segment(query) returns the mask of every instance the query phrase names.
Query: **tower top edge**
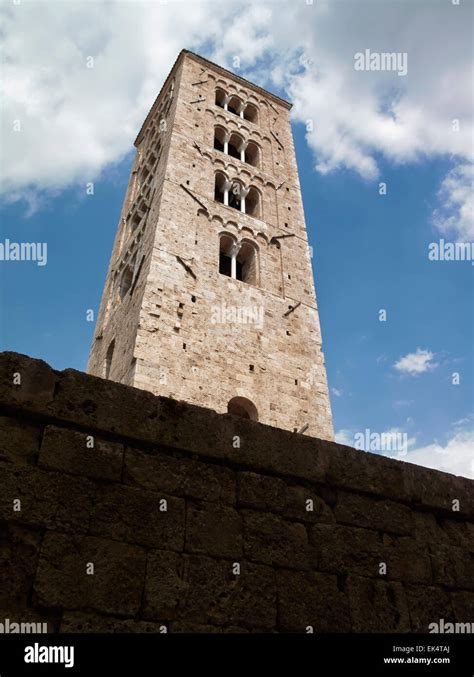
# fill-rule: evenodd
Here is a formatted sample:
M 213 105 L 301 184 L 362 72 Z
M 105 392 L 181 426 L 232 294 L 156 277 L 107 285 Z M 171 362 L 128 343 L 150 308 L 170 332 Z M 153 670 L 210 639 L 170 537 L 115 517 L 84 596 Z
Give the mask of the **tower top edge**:
M 135 140 L 134 145 L 137 146 L 140 140 L 147 123 L 153 112 L 162 92 L 165 88 L 169 80 L 177 69 L 181 64 L 185 57 L 193 59 L 223 74 L 273 100 L 284 107 L 289 111 L 293 105 L 292 103 L 267 90 L 221 66 L 192 51 L 183 48 L 178 55 L 165 80 L 146 117 Z

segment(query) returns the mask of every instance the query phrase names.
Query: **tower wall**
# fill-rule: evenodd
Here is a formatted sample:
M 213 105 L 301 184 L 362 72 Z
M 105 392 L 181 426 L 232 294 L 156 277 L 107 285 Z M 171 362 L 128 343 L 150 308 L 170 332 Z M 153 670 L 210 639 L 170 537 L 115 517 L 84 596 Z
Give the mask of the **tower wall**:
M 104 376 L 107 348 L 114 339 L 115 347 L 108 377 L 152 392 L 225 412 L 231 399 L 241 398 L 254 404 L 261 422 L 290 430 L 306 429 L 307 434 L 327 439 L 334 438 L 314 286 L 289 115 L 289 104 L 197 56 L 183 52 L 137 138 L 137 157 L 121 221 L 124 232 L 143 190 L 140 178 L 150 153 L 160 143 L 160 156 L 146 180 L 150 182 L 148 213 L 142 224 L 134 266 L 135 288 L 120 300 L 120 280 L 134 235 L 119 236 L 115 245 L 102 306 L 109 305 L 108 317 L 102 307 L 96 331 L 104 337 L 94 342 L 88 371 Z M 215 193 L 216 173 L 224 176 L 232 187 L 252 188 L 246 199 L 248 212 L 258 195 L 257 210 L 251 215 L 217 201 Z M 222 234 L 225 242 L 235 243 L 236 258 L 252 272 L 247 282 L 219 273 L 219 247 Z M 257 166 L 231 156 L 214 147 L 216 131 L 232 135 L 229 143 L 249 142 L 259 149 Z M 259 116 L 254 122 L 216 105 L 216 90 L 253 105 Z M 244 259 L 249 250 L 256 253 Z

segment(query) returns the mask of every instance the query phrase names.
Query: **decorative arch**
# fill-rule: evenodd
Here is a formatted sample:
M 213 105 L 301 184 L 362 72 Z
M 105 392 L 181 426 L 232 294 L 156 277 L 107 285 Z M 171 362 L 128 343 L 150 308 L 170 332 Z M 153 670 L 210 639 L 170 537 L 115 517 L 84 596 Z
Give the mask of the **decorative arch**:
M 228 413 L 243 418 L 251 420 L 258 421 L 258 411 L 255 405 L 248 398 L 238 396 L 233 398 L 228 402 L 227 409 Z

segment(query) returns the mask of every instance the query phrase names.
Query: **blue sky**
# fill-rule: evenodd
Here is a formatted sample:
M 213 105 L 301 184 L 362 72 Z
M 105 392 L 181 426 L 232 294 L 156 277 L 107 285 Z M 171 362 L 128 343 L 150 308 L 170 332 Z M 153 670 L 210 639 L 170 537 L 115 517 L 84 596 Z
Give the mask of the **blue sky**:
M 453 87 L 452 108 L 445 113 L 437 85 L 442 72 L 423 79 L 421 100 L 416 65 L 401 84 L 395 73 L 391 80 L 354 80 L 317 31 L 329 32 L 335 43 L 345 40 L 338 2 L 330 6 L 334 16 L 313 16 L 314 34 L 304 29 L 306 7 L 288 11 L 287 32 L 301 27 L 303 50 L 320 69 L 301 65 L 301 47 L 274 50 L 285 28 L 281 11 L 266 13 L 251 3 L 238 3 L 233 15 L 248 12 L 255 25 L 255 41 L 241 53 L 232 34 L 220 41 L 211 21 L 208 35 L 197 35 L 191 23 L 182 36 L 162 46 L 163 59 L 154 43 L 151 55 L 138 52 L 147 35 L 128 56 L 131 86 L 121 91 L 118 68 L 124 44 L 111 42 L 107 75 L 117 85 L 109 91 L 117 110 L 96 110 L 92 100 L 83 110 L 69 84 L 49 113 L 30 105 L 22 117 L 30 123 L 24 157 L 32 163 L 2 164 L 7 189 L 0 208 L 1 241 L 48 242 L 48 264 L 0 262 L 0 348 L 42 358 L 58 369 L 73 367 L 84 371 L 94 327 L 86 318 L 88 308 L 97 312 L 130 167 L 134 134 L 179 50 L 185 45 L 231 68 L 233 55 L 240 54 L 245 67 L 236 70 L 295 102 L 293 128 L 309 238 L 314 252 L 313 263 L 335 427 L 339 440 L 352 444 L 359 431 L 403 431 L 409 438 L 408 460 L 474 477 L 473 266 L 470 261 L 429 261 L 428 246 L 431 241 L 472 241 L 472 213 L 465 209 L 465 169 L 472 160 L 466 138 L 446 133 L 452 118 L 466 107 L 461 86 Z M 7 45 L 18 62 L 9 118 L 21 117 L 22 68 L 29 71 L 36 102 L 48 93 L 48 78 L 31 78 L 35 54 L 26 57 Z M 100 45 L 101 4 L 91 3 L 97 14 L 96 27 L 68 35 L 72 44 Z M 78 139 L 63 135 L 55 111 L 70 99 L 76 118 Z M 80 74 L 60 50 L 49 68 L 87 89 Z M 411 19 L 396 15 L 398 3 L 386 3 L 386 13 L 372 19 L 386 22 L 390 15 L 406 41 Z M 119 33 L 131 15 L 122 8 L 108 17 Z M 206 24 L 206 5 L 192 5 L 196 27 Z M 22 27 L 36 34 L 35 17 L 21 17 Z M 138 67 L 148 63 L 147 77 L 136 83 Z M 94 196 L 86 195 L 86 182 L 94 180 Z M 307 134 L 306 119 L 315 120 L 315 131 Z M 53 4 L 43 3 L 46 24 Z M 387 183 L 387 195 L 379 195 L 379 182 Z M 99 91 L 106 76 L 95 75 Z M 451 383 L 454 371 L 460 374 L 460 384 Z M 387 321 L 379 321 L 379 310 L 387 311 Z M 433 26 L 440 24 L 436 16 L 427 15 Z M 365 48 L 366 35 L 355 42 Z M 224 21 L 226 9 L 221 7 L 219 21 Z M 37 50 L 45 37 L 36 35 Z M 8 145 L 12 134 L 1 131 Z M 459 78 L 464 74 L 462 63 L 457 65 Z M 417 56 L 424 64 L 430 53 Z M 56 134 L 48 135 L 50 126 L 56 125 Z M 85 141 L 91 143 L 87 153 L 82 151 Z M 62 19 L 51 15 L 51 26 Z

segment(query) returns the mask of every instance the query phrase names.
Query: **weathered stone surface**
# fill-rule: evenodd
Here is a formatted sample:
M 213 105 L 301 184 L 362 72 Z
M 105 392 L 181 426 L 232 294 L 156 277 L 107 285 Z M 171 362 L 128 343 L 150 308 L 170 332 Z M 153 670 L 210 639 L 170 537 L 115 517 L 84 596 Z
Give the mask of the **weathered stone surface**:
M 297 520 L 312 522 L 334 522 L 334 517 L 330 508 L 325 502 L 315 491 L 304 486 L 289 484 L 278 478 L 249 472 L 239 473 L 238 480 L 238 500 L 239 506 L 276 513 Z
M 290 571 L 280 570 L 277 575 L 278 587 L 278 615 L 279 629 L 283 631 L 298 632 L 305 633 L 308 626 L 312 627 L 314 633 L 335 632 L 347 632 L 351 631 L 349 608 L 347 597 L 338 589 L 336 576 L 321 573 Z
M 288 521 L 274 515 L 246 510 L 242 512 L 244 521 L 244 549 L 245 557 L 255 562 L 260 562 L 274 566 L 299 569 L 310 569 L 308 537 L 304 524 Z
M 143 614 L 145 618 L 170 620 L 176 618 L 187 589 L 187 585 L 183 578 L 184 562 L 182 556 L 172 552 L 156 551 L 149 551 L 147 558 L 146 582 L 144 595 Z
M 22 614 L 27 605 L 28 599 L 32 588 L 38 561 L 42 534 L 27 527 L 4 524 L 0 523 L 0 609 L 9 610 L 10 614 L 4 617 L 11 617 L 14 612 Z
M 455 546 L 434 545 L 430 546 L 433 573 L 433 582 L 440 585 L 469 590 L 474 590 L 474 554 Z
M 29 412 L 45 412 L 53 400 L 56 384 L 59 379 L 59 374 L 43 361 L 20 354 L 11 352 L 2 352 L 0 363 L 0 401 L 4 406 L 17 407 Z
M 196 623 L 179 621 L 174 621 L 176 622 L 171 623 L 171 633 L 178 634 L 218 634 L 223 632 L 223 629 L 221 627 L 210 625 L 205 625 Z
M 93 478 L 110 480 L 120 482 L 121 476 L 124 450 L 122 444 L 108 441 L 104 439 L 88 433 L 79 432 L 65 428 L 59 428 L 55 426 L 47 426 L 44 432 L 39 459 L 39 465 L 49 469 L 59 470 L 68 473 L 82 475 Z M 92 442 L 93 448 L 89 447 Z
M 217 560 L 196 555 L 181 557 L 172 553 L 153 552 L 149 554 L 143 612 L 144 618 L 157 619 L 181 620 L 206 625 L 238 625 L 244 628 L 258 627 L 265 628 L 274 628 L 276 617 L 276 590 L 274 573 L 271 568 L 246 562 L 241 562 L 241 573 L 237 575 L 233 573 L 233 562 L 226 560 Z
M 5 416 L 0 416 L 0 464 L 6 467 L 35 465 L 37 458 L 42 430 L 40 426 L 31 424 L 27 421 Z
M 442 528 L 449 540 L 452 544 L 462 548 L 467 551 L 474 553 L 474 524 L 470 522 L 462 522 L 451 520 L 442 520 Z
M 186 537 L 185 548 L 187 552 L 206 554 L 213 556 L 238 558 L 242 556 L 243 549 L 242 542 L 242 519 L 236 510 L 230 507 L 208 502 L 204 502 L 197 504 L 187 503 L 186 514 Z
M 117 485 L 103 486 L 98 493 L 90 524 L 90 533 L 131 543 L 164 549 L 182 551 L 184 543 L 184 513 L 185 507 L 183 499 L 167 496 L 157 493 L 134 488 Z
M 425 469 L 175 401 L 71 371 L 60 374 L 27 357 L 0 354 L 4 385 L 0 400 L 7 407 L 0 472 L 0 616 L 48 623 L 51 630 L 89 632 L 161 632 L 164 624 L 169 632 L 305 632 L 309 624 L 314 632 L 337 631 L 408 631 L 407 606 L 412 631 L 426 632 L 431 622 L 471 622 L 473 617 L 474 546 L 473 523 L 468 517 L 473 482 Z M 13 366 L 30 375 L 21 396 L 7 382 Z M 83 443 L 88 430 L 98 442 L 94 456 L 84 456 Z M 85 574 L 88 561 L 96 565 L 93 577 Z M 40 379 L 37 385 L 31 380 L 29 364 Z M 38 455 L 38 442 L 44 429 L 43 443 Z M 305 510 L 310 499 L 315 511 Z M 127 458 L 122 469 L 122 447 Z
M 404 500 L 407 496 L 404 463 L 378 455 L 353 449 L 348 447 L 338 446 L 333 448 L 329 458 L 329 468 L 325 479 L 330 485 L 378 495 L 388 498 Z
M 448 533 L 441 527 L 436 518 L 432 513 L 413 511 L 413 518 L 414 530 L 413 535 L 419 543 L 437 543 L 448 544 L 450 541 Z
M 451 602 L 454 612 L 455 620 L 459 622 L 467 622 L 474 623 L 474 593 L 465 591 L 450 592 Z
M 309 489 L 305 486 L 289 485 L 286 492 L 285 503 L 282 512 L 283 516 L 290 518 L 307 522 L 330 523 L 334 523 L 335 519 L 334 514 L 331 508 L 322 497 L 313 490 Z
M 411 534 L 413 530 L 412 519 L 412 514 L 409 508 L 402 504 L 392 501 L 378 500 L 357 494 L 346 492 L 339 490 L 337 497 L 337 503 L 335 509 L 335 515 L 337 522 L 397 534 Z
M 48 528 L 74 532 L 78 533 L 87 531 L 90 516 L 94 501 L 96 485 L 84 478 L 67 476 L 56 472 L 48 472 L 38 469 L 5 470 L 0 468 L 0 485 L 3 489 L 0 493 L 0 518 L 24 524 L 43 526 Z M 19 500 L 21 504 L 15 504 Z
M 402 584 L 397 582 L 390 582 L 355 576 L 348 576 L 347 587 L 353 632 L 374 633 L 380 632 L 393 633 L 410 632 L 410 619 L 404 591 Z
M 159 623 L 143 621 L 135 619 L 126 619 L 124 620 L 113 617 L 75 611 L 70 611 L 63 614 L 60 625 L 59 632 L 64 633 L 104 633 L 125 634 L 132 633 L 155 634 L 162 634 L 168 631 L 166 623 Z
M 287 486 L 285 482 L 278 478 L 250 472 L 240 472 L 237 477 L 238 485 L 238 502 L 239 506 L 261 510 L 268 510 L 274 512 L 281 512 L 286 502 L 286 494 Z
M 429 633 L 429 624 L 434 622 L 438 623 L 442 617 L 446 622 L 454 622 L 454 614 L 449 594 L 441 588 L 432 586 L 412 585 L 406 585 L 405 590 L 408 603 L 412 630 L 414 632 Z
M 314 568 L 332 573 L 347 574 L 351 573 L 363 576 L 378 577 L 380 561 L 384 561 L 382 543 L 378 534 L 371 530 L 346 527 L 347 526 L 318 524 L 310 528 L 310 540 L 314 547 L 313 558 Z
M 235 474 L 232 470 L 216 465 L 196 461 L 186 458 L 176 458 L 165 453 L 160 453 L 159 449 L 154 453 L 131 448 L 126 450 L 125 459 L 125 482 L 156 491 L 163 491 L 179 496 L 183 496 L 212 501 L 234 504 L 236 495 L 236 486 Z
M 142 548 L 100 538 L 77 536 L 48 532 L 44 538 L 34 588 L 39 604 L 46 607 L 63 607 L 67 609 L 84 609 L 89 608 L 105 613 L 132 617 L 139 611 L 145 578 L 146 555 Z M 87 567 L 90 563 L 94 565 L 94 575 L 87 574 Z
M 474 520 L 474 493 L 472 489 L 472 480 L 437 471 L 429 468 L 425 468 L 407 463 L 404 471 L 405 477 L 405 489 L 410 501 L 415 505 L 420 504 L 425 509 L 431 509 L 445 516 L 449 514 L 456 516 L 464 515 Z
M 430 559 L 428 549 L 423 545 L 418 544 L 415 539 L 407 537 L 393 537 L 388 535 L 384 535 L 383 540 L 383 560 L 387 565 L 387 579 L 411 582 L 421 582 L 429 585 L 432 581 Z

